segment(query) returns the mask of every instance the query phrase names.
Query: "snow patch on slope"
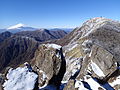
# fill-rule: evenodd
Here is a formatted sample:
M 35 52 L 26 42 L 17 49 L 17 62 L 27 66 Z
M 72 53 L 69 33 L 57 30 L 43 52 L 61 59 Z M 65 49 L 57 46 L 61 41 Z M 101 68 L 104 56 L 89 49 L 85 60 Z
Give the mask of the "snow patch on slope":
M 37 80 L 38 75 L 33 72 L 30 72 L 28 68 L 27 67 L 27 66 L 23 67 L 19 67 L 13 70 L 14 69 L 10 69 L 8 72 L 7 77 L 8 81 L 7 79 L 3 85 L 4 89 L 5 90 L 30 90 L 34 89 L 34 86 Z
M 69 47 L 68 46 L 66 51 L 68 52 L 72 50 L 78 46 L 78 44 L 76 43 L 75 43 L 68 45 Z
M 61 46 L 56 44 L 47 44 L 44 46 L 51 48 L 57 49 L 60 50 Z
M 75 88 L 78 88 L 78 90 L 99 90 L 101 87 L 101 90 L 105 90 L 99 83 L 94 80 L 91 76 L 87 75 L 85 77 L 84 75 L 84 80 L 77 80 L 75 84 Z
M 98 64 L 95 64 L 95 63 L 91 61 L 91 65 L 92 69 L 95 73 L 97 75 L 101 77 L 103 76 L 104 77 L 105 76 L 101 69 L 96 65 Z
M 116 78 L 116 81 L 115 79 L 112 83 L 108 83 L 113 87 L 116 85 L 120 85 L 120 75 Z
M 42 78 L 44 81 L 47 77 L 48 78 L 45 73 L 45 72 L 41 70 L 38 72 L 42 73 L 43 77 Z
M 105 27 L 112 29 L 110 30 L 115 30 L 119 32 L 120 32 L 120 23 L 118 21 L 114 21 L 110 19 L 108 19 L 101 17 L 96 17 L 98 18 L 93 18 L 89 20 L 84 23 L 83 22 L 82 29 L 80 26 L 79 29 L 81 29 L 82 35 L 81 37 L 83 38 L 84 37 L 89 36 L 89 34 L 90 34 L 94 31 L 101 27 L 104 27 L 105 24 Z
M 80 60 L 79 58 L 75 58 L 71 59 L 67 58 L 69 59 L 66 59 L 66 64 L 67 62 L 66 68 L 67 66 L 66 71 L 67 72 L 65 72 L 63 80 L 67 81 L 65 80 L 69 80 L 70 77 L 75 75 L 80 69 L 81 65 Z
M 41 80 L 39 80 L 39 84 L 40 83 L 46 82 L 47 79 L 48 78 L 44 71 L 41 70 L 39 71 L 42 75 Z M 42 86 L 38 88 L 40 89 L 45 88 L 47 85 L 47 83 L 46 83 Z
M 84 87 L 83 83 L 80 81 L 76 81 L 75 86 L 75 88 L 78 88 L 78 90 L 88 90 L 88 89 Z
M 86 76 L 85 78 L 84 78 L 87 83 L 89 84 L 91 89 L 94 90 L 98 90 L 98 88 L 103 88 L 101 89 L 106 90 L 104 88 L 100 86 L 100 84 L 96 82 L 93 78 L 89 77 L 89 78 L 88 80 Z

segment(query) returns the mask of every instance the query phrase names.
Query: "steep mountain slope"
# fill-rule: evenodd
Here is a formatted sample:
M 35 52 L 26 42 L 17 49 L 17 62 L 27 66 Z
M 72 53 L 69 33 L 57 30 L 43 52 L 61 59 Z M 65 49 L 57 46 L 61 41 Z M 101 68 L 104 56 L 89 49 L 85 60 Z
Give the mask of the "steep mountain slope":
M 79 27 L 77 27 L 74 29 L 62 38 L 61 38 L 58 40 L 53 41 L 53 43 L 54 43 L 64 46 L 71 42 L 73 39 L 74 38 L 76 38 L 76 40 L 80 38 L 80 32 L 79 34 L 80 30 L 79 32 Z M 74 42 L 74 41 L 73 40 L 73 42 Z
M 38 45 L 38 43 L 41 44 L 45 41 L 50 40 L 57 39 L 62 37 L 67 34 L 65 33 L 67 32 L 61 31 L 63 30 L 57 31 L 51 31 L 44 29 L 40 30 L 34 31 L 27 31 L 21 32 L 14 34 L 9 33 L 11 32 L 5 32 L 0 34 L 0 61 L 1 62 L 0 65 L 0 71 L 4 68 L 10 65 L 13 66 L 17 66 L 15 65 L 25 62 L 23 61 L 27 61 L 33 57 L 34 57 L 34 53 Z M 40 42 L 37 42 L 38 41 Z
M 62 48 L 60 45 L 52 44 L 44 44 L 40 45 L 38 49 L 37 49 L 35 53 L 35 57 L 32 60 L 31 64 L 33 68 L 33 70 L 35 70 L 39 75 L 39 84 L 40 90 L 42 89 L 43 90 L 48 90 L 50 89 L 46 86 L 54 86 L 54 88 L 57 88 L 59 90 L 61 83 L 63 77 L 66 70 L 66 64 L 65 59 L 63 55 Z M 42 72 L 43 74 L 43 71 L 46 77 L 45 79 L 41 80 L 42 75 L 41 74 Z
M 12 34 L 11 32 L 5 31 L 7 32 L 0 33 L 0 42 L 1 42 L 10 37 Z
M 38 46 L 38 42 L 33 39 L 24 37 L 22 36 L 23 37 L 17 36 L 13 36 L 9 38 L 4 41 L 0 44 L 0 63 L 1 61 L 0 66 L 0 71 L 4 69 L 5 67 L 12 66 L 17 66 L 17 65 L 22 63 L 26 61 L 24 60 L 29 61 L 34 55 L 34 53 Z
M 41 42 L 48 41 L 49 40 L 58 39 L 64 37 L 67 33 L 65 31 L 61 30 L 57 30 L 53 31 L 45 29 L 39 29 L 41 30 L 31 31 L 25 31 L 17 33 L 14 35 L 24 36 L 33 38 L 38 41 Z
M 65 89 L 66 90 L 72 90 L 68 87 L 73 87 L 74 89 L 76 88 L 80 90 L 83 89 L 88 89 L 93 90 L 100 89 L 104 90 L 105 89 L 109 90 L 114 90 L 114 89 L 118 90 L 120 83 L 118 83 L 119 79 L 119 71 L 120 55 L 119 57 L 120 51 L 120 43 L 119 39 L 120 35 L 120 24 L 118 21 L 110 20 L 112 19 L 100 18 L 94 18 L 87 21 L 80 27 L 76 29 L 72 32 L 72 38 L 67 45 L 63 47 L 65 55 L 67 67 L 66 68 L 66 72 L 63 80 L 68 80 L 68 83 Z M 117 80 L 115 84 L 114 85 L 110 85 L 116 80 L 117 77 Z M 92 85 L 93 82 L 96 86 L 96 87 Z M 110 80 L 113 79 L 112 81 Z
M 99 17 L 101 18 L 94 18 L 87 21 L 80 27 L 77 28 L 69 34 L 62 39 L 61 39 L 57 41 L 63 45 L 63 48 L 59 45 L 53 44 L 45 44 L 39 45 L 37 49 L 35 50 L 34 57 L 28 60 L 29 62 L 30 60 L 30 66 L 27 62 L 26 66 L 30 69 L 27 71 L 34 72 L 38 75 L 37 81 L 38 79 L 37 87 L 38 85 L 40 90 L 119 90 L 120 88 L 120 36 L 120 22 L 109 19 L 103 18 Z M 26 38 L 26 35 L 21 37 Z M 34 87 L 35 83 L 31 85 Z M 21 64 L 19 67 L 23 67 Z M 4 89 L 5 87 L 3 83 Z M 32 41 L 34 41 L 33 38 Z M 24 74 L 24 72 L 21 73 Z M 18 76 L 14 77 L 15 78 Z
M 26 62 L 24 64 L 18 65 L 18 68 L 11 68 L 9 69 L 6 77 L 7 79 L 3 84 L 3 88 L 6 90 L 12 89 L 15 90 L 34 90 L 32 89 L 37 90 L 39 86 L 40 90 L 47 90 L 51 89 L 51 87 L 55 89 L 55 90 L 59 90 L 61 83 L 61 81 L 64 75 L 66 67 L 65 67 L 66 65 L 62 50 L 62 47 L 58 45 L 54 44 L 41 44 L 43 45 L 39 45 L 38 49 L 35 52 L 35 57 L 31 60 L 30 60 L 31 65 Z

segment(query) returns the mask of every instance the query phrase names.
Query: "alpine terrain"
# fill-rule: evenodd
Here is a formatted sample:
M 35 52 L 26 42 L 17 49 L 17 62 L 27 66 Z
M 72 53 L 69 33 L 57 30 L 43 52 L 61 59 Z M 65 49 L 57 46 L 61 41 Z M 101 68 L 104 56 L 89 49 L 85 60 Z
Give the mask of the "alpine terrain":
M 12 34 L 7 32 L 5 35 L 3 34 L 0 35 L 0 72 L 0 89 L 3 90 L 120 90 L 120 22 L 114 20 L 101 17 L 96 17 L 98 18 L 93 18 L 83 23 L 81 27 L 76 27 L 74 30 L 67 34 L 67 33 L 63 31 L 56 30 L 51 31 L 46 29 L 42 29 L 34 31 L 25 31 L 19 32 Z M 7 37 L 3 40 L 4 35 Z

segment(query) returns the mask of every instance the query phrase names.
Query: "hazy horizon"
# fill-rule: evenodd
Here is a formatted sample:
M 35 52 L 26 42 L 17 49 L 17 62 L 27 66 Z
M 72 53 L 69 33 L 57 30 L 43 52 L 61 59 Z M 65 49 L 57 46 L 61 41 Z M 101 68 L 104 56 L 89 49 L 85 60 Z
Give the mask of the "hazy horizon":
M 0 19 L 0 28 L 7 28 L 11 26 L 16 24 L 21 23 L 25 24 L 25 25 L 37 28 L 74 28 L 79 26 L 85 21 L 91 18 L 98 17 L 103 17 L 118 20 L 120 20 L 120 16 L 119 18 L 120 12 L 119 13 L 120 4 L 119 6 L 120 2 L 119 0 L 112 1 L 108 0 L 69 0 L 0 0 L 0 14 L 1 12 Z

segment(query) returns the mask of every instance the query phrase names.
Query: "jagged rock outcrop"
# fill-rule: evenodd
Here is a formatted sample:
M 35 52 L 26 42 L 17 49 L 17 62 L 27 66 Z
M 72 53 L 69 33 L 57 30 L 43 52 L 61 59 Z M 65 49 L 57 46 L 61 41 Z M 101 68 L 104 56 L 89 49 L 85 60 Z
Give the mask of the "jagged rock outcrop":
M 39 77 L 38 76 L 38 80 L 37 80 L 39 85 L 36 85 L 40 87 L 40 90 L 43 89 L 41 90 L 47 89 L 47 88 L 52 86 L 54 88 L 58 89 L 60 87 L 62 79 L 66 70 L 66 64 L 64 56 L 63 57 L 62 47 L 58 45 L 54 44 L 44 44 L 40 45 L 38 42 L 31 38 L 20 36 L 13 36 L 6 40 L 1 44 L 4 44 L 0 46 L 1 50 L 0 52 L 2 52 L 1 54 L 1 58 L 0 60 L 4 60 L 1 63 L 1 70 L 3 70 L 5 76 L 8 72 L 11 67 L 15 69 L 17 67 L 23 67 L 23 65 L 22 64 L 27 61 L 31 63 L 32 67 L 29 65 L 27 65 L 27 67 L 31 68 L 33 67 L 35 73 L 37 73 Z M 4 84 L 4 88 L 8 88 L 6 90 L 8 90 L 9 87 L 8 86 L 10 85 L 5 86 Z M 9 57 L 4 58 L 5 56 L 6 55 L 11 56 L 8 58 Z M 14 78 L 19 78 L 18 76 L 14 76 Z M 22 88 L 26 87 L 25 86 L 25 85 L 21 87 Z M 21 75 L 22 77 L 23 73 L 25 72 L 22 72 Z M 11 86 L 11 81 L 10 83 L 8 79 L 8 81 L 10 84 Z M 30 73 L 32 71 L 29 69 Z M 1 83 L 2 86 L 3 83 Z M 15 87 L 17 87 L 16 85 Z M 7 46 L 4 46 L 5 45 Z M 4 52 L 3 51 L 4 49 Z M 14 83 L 14 80 L 13 81 Z M 17 84 L 17 81 L 16 82 Z
M 86 55 L 86 56 L 83 61 L 82 64 L 82 66 L 80 72 L 80 77 L 83 77 L 84 74 L 85 76 L 88 72 L 89 70 L 89 72 L 92 76 L 103 80 L 104 79 L 106 80 L 112 73 L 116 71 L 117 68 L 114 57 L 113 56 L 113 55 L 103 48 L 99 46 L 95 45 L 93 45 L 91 51 L 89 55 Z
M 56 87 L 57 88 L 59 88 L 63 77 L 66 70 L 66 65 L 65 58 L 64 58 L 61 46 L 54 44 L 42 44 L 44 45 L 40 45 L 36 52 L 34 57 L 31 63 L 32 66 L 34 70 L 38 73 L 39 77 L 39 86 L 42 90 L 42 87 L 44 87 L 48 85 L 52 85 Z M 41 79 L 43 76 L 41 76 L 41 72 L 42 73 L 44 72 L 45 75 L 44 76 L 45 76 L 44 79 L 41 80 Z
M 35 52 L 34 58 L 31 61 L 29 65 L 26 61 L 26 63 L 18 65 L 18 68 L 16 68 L 12 69 L 11 66 L 8 70 L 6 67 L 6 72 L 4 71 L 5 72 L 4 75 L 6 75 L 6 79 L 3 80 L 7 80 L 3 82 L 5 83 L 0 84 L 3 86 L 4 90 L 10 90 L 8 89 L 19 90 L 38 90 L 38 87 L 41 90 L 59 90 L 59 87 L 60 89 L 62 79 L 66 70 L 66 64 L 64 56 L 63 57 L 62 47 L 58 45 L 54 44 L 41 44 L 43 45 L 39 45 L 38 49 Z
M 67 34 L 65 31 L 61 30 L 52 31 L 45 29 L 39 29 L 41 30 L 31 31 L 26 31 L 15 33 L 13 34 L 7 31 L 2 33 L 0 33 L 0 63 L 1 61 L 0 66 L 0 73 L 2 70 L 3 72 L 5 68 L 9 66 L 15 66 L 23 63 L 27 61 L 28 62 L 34 57 L 34 53 L 38 46 L 40 44 L 44 43 L 46 41 L 56 39 L 56 40 L 63 37 Z
M 74 86 L 75 82 L 75 80 L 69 80 L 67 84 L 64 88 L 64 90 L 76 90 Z
M 77 28 L 72 32 L 73 38 L 69 41 L 68 45 L 64 46 L 63 49 L 64 47 L 65 56 L 67 64 L 66 70 L 68 70 L 65 74 L 65 75 L 63 80 L 67 80 L 72 79 L 75 81 L 74 87 L 76 83 L 78 80 L 82 84 L 78 85 L 78 89 L 81 90 L 82 87 L 84 87 L 84 89 L 89 89 L 93 88 L 92 90 L 94 90 L 94 88 L 88 81 L 94 81 L 98 87 L 97 86 L 95 90 L 99 88 L 100 89 L 108 89 L 108 88 L 101 86 L 103 85 L 108 82 L 109 84 L 108 80 L 112 77 L 111 76 L 115 77 L 114 73 L 118 70 L 118 66 L 120 62 L 120 55 L 119 57 L 120 49 L 120 43 L 119 39 L 120 35 L 120 24 L 118 21 L 114 21 L 109 19 L 101 18 L 94 18 L 85 22 L 82 26 Z M 115 87 L 117 88 L 119 87 L 119 83 L 116 83 L 117 86 Z M 110 86 L 109 88 L 113 89 L 114 87 L 113 88 L 110 84 L 109 86 Z M 84 85 L 86 85 L 85 82 L 87 82 L 87 86 Z M 66 87 L 70 85 L 68 83 Z M 73 73 L 71 72 L 74 72 L 74 75 L 72 75 Z M 87 77 L 85 76 L 88 75 Z M 79 68 L 78 66 L 79 64 Z M 77 69 L 76 67 L 77 65 Z M 102 82 L 102 85 L 101 84 Z M 81 85 L 83 86 L 80 86 Z
M 61 88 L 65 90 L 119 90 L 120 88 L 120 39 L 119 41 L 120 33 L 120 24 L 118 21 L 114 21 L 109 19 L 101 18 L 94 18 L 85 22 L 82 26 L 77 28 L 61 40 L 65 39 L 63 42 L 59 40 L 58 40 L 61 44 L 62 45 L 66 45 L 62 47 L 58 45 L 54 44 L 46 44 L 38 45 L 38 48 L 36 48 L 35 53 L 33 58 L 29 60 L 30 64 L 26 64 L 28 72 L 33 72 L 37 74 L 38 76 L 37 80 L 37 84 L 40 88 L 38 89 L 43 90 L 58 90 Z M 3 85 L 4 89 L 6 87 L 5 84 L 9 81 L 9 77 L 8 79 Z M 66 84 L 64 83 L 61 84 L 61 80 L 63 82 L 67 82 Z M 9 73 L 10 75 L 10 70 Z

